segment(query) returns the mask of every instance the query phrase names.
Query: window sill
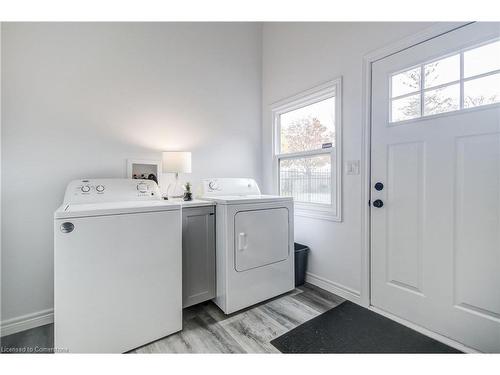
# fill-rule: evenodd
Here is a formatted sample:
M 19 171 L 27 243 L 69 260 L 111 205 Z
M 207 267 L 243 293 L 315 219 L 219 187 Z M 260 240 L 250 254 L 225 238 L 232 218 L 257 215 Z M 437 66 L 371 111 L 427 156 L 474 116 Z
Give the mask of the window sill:
M 341 216 L 333 211 L 313 209 L 295 208 L 295 215 L 297 216 L 315 219 L 322 220 L 338 222 L 342 222 Z

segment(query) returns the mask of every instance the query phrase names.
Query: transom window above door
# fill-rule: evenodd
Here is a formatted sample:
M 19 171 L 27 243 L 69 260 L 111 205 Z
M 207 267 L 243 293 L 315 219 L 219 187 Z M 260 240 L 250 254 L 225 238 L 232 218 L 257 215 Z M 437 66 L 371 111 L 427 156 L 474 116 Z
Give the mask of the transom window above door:
M 295 211 L 298 215 L 335 220 L 340 220 L 340 177 L 341 173 L 339 136 L 340 130 L 340 123 L 341 79 L 333 81 L 284 100 L 272 107 L 274 139 L 274 154 L 275 188 L 277 193 L 286 196 L 293 196 L 295 203 Z
M 498 40 L 456 52 L 403 71 L 396 72 L 390 78 L 390 122 L 393 123 L 456 111 L 500 103 L 500 40 Z

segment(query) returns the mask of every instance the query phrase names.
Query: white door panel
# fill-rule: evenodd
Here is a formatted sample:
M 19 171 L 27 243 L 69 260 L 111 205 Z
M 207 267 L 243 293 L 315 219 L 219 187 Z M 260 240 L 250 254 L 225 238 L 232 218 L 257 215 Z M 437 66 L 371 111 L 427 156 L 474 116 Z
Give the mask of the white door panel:
M 455 262 L 454 266 L 455 282 L 455 303 L 463 308 L 475 311 L 494 318 L 500 318 L 500 298 L 494 298 L 486 293 L 478 293 L 478 291 L 488 291 L 492 285 L 500 286 L 499 254 L 500 244 L 500 133 L 461 137 L 456 139 L 456 188 L 455 203 L 456 207 L 455 222 L 456 227 L 454 253 Z M 500 294 L 497 288 L 496 293 Z
M 371 201 L 383 200 L 383 207 L 371 207 L 371 303 L 375 306 L 481 351 L 500 352 L 500 223 L 500 104 L 458 111 L 396 123 L 390 123 L 390 75 L 448 54 L 458 53 L 462 49 L 500 36 L 499 23 L 469 25 L 375 62 L 372 68 L 372 130 Z M 375 182 L 382 182 L 385 187 L 379 191 L 374 189 Z
M 387 223 L 386 227 L 387 251 L 387 282 L 421 293 L 422 289 L 422 244 L 424 188 L 422 178 L 425 166 L 424 160 L 425 144 L 421 142 L 414 142 L 389 145 L 387 158 L 388 162 L 387 169 L 387 202 L 392 203 L 386 207 Z M 412 195 L 415 199 L 407 199 L 408 195 Z M 407 211 L 412 215 L 406 215 Z

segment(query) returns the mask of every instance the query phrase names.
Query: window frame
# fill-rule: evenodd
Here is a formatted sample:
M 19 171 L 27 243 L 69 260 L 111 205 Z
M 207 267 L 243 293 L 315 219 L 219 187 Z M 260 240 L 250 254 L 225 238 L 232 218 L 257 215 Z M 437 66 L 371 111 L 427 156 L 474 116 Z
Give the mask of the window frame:
M 464 89 L 465 83 L 471 81 L 489 76 L 492 76 L 500 73 L 500 69 L 490 71 L 467 77 L 464 74 L 464 54 L 469 51 L 500 41 L 500 38 L 493 38 L 449 52 L 427 60 L 421 61 L 420 63 L 397 70 L 388 74 L 388 126 L 398 126 L 404 124 L 421 121 L 473 111 L 484 110 L 500 106 L 500 103 L 493 103 L 471 107 L 465 107 L 465 102 Z M 425 103 L 424 101 L 425 93 L 431 91 L 458 84 L 459 86 L 459 109 L 434 114 L 424 115 L 424 109 Z M 459 79 L 425 88 L 424 73 L 425 65 L 450 57 L 455 55 L 459 55 Z M 397 121 L 392 121 L 392 101 L 419 94 L 420 100 L 420 115 L 414 118 Z M 420 86 L 419 90 L 404 94 L 392 97 L 392 77 L 402 73 L 416 68 L 420 68 Z
M 272 136 L 273 182 L 273 188 L 276 194 L 280 194 L 280 160 L 323 155 L 330 155 L 331 165 L 331 204 L 311 203 L 294 201 L 295 214 L 298 216 L 309 217 L 333 221 L 342 221 L 342 99 L 342 77 L 332 80 L 275 103 L 271 106 Z M 335 146 L 328 148 L 322 148 L 306 151 L 287 153 L 281 153 L 281 132 L 280 115 L 327 99 L 335 97 Z

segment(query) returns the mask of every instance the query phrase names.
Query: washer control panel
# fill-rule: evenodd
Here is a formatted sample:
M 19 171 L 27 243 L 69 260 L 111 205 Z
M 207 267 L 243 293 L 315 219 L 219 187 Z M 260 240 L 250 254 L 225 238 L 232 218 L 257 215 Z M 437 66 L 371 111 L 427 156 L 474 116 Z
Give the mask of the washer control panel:
M 81 194 L 84 195 L 88 195 L 93 193 L 98 194 L 104 194 L 106 187 L 105 185 L 100 183 L 98 184 L 91 183 L 91 181 L 89 180 L 81 180 L 81 184 L 78 184 L 75 189 L 75 195 Z
M 161 199 L 161 196 L 158 185 L 153 180 L 125 179 L 84 179 L 71 181 L 68 185 L 63 203 L 87 203 L 104 202 L 138 200 L 152 200 Z
M 101 184 L 96 185 L 94 184 L 89 180 L 81 180 L 81 183 L 76 186 L 74 190 L 74 195 L 85 195 L 89 196 L 93 193 L 98 194 L 103 194 L 105 190 L 105 185 Z
M 139 182 L 136 187 L 137 190 L 140 194 L 147 193 L 149 189 L 149 186 L 145 183 Z
M 89 193 L 91 190 L 91 186 L 89 185 L 82 185 L 80 189 L 82 193 Z

